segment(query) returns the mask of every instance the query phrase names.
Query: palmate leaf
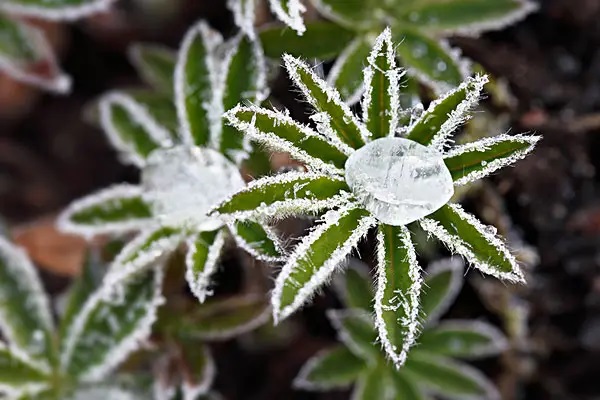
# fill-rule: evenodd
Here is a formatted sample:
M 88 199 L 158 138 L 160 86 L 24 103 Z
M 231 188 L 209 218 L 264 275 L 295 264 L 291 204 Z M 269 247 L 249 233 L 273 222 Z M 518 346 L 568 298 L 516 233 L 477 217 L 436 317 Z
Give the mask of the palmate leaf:
M 464 257 L 474 267 L 487 274 L 512 282 L 524 282 L 524 277 L 516 260 L 506 247 L 502 239 L 497 236 L 495 228 L 483 224 L 470 214 L 466 212 L 457 204 L 447 204 L 427 217 L 420 220 L 421 227 L 426 231 L 438 239 L 447 246 L 449 250 Z
M 280 262 L 284 260 L 282 253 L 283 251 L 279 243 L 276 233 L 269 227 L 254 221 L 244 220 L 246 221 L 238 221 L 228 224 L 229 231 L 235 240 L 238 246 L 243 249 L 258 260 L 266 262 Z
M 253 106 L 246 107 L 239 105 L 224 114 L 224 118 L 235 128 L 252 140 L 272 151 L 286 152 L 299 161 L 304 163 L 312 169 L 333 174 L 341 174 L 347 158 L 344 148 L 328 141 L 306 126 L 296 122 L 286 113 Z
M 61 355 L 61 370 L 84 381 L 97 381 L 103 378 L 139 347 L 142 341 L 146 340 L 156 319 L 157 310 L 164 300 L 161 295 L 163 272 L 161 266 L 154 266 L 126 281 L 115 283 L 107 281 L 89 298 L 73 322 L 67 333 L 64 349 Z
M 334 58 L 343 51 L 346 46 L 351 42 L 357 33 L 330 22 L 322 21 L 309 22 L 306 26 L 306 30 L 302 36 L 298 36 L 295 32 L 286 27 L 272 25 L 262 29 L 259 33 L 259 37 L 266 56 L 275 59 L 279 59 L 285 54 L 289 54 L 297 57 L 314 58 L 325 60 L 330 60 Z
M 24 252 L 0 236 L 0 329 L 3 336 L 11 345 L 13 350 L 24 353 L 37 360 L 44 365 L 56 355 L 52 337 L 54 328 L 49 302 L 33 265 Z
M 373 139 L 389 136 L 394 136 L 399 122 L 399 113 L 400 104 L 399 95 L 400 79 L 402 72 L 396 68 L 396 62 L 394 48 L 391 35 L 391 31 L 388 27 L 377 39 L 367 60 L 369 65 L 364 69 L 365 92 L 362 104 L 363 120 Z
M 369 400 L 373 399 L 390 400 L 394 400 L 394 395 L 390 380 L 384 365 L 378 365 L 377 367 L 370 370 L 360 377 L 351 395 L 351 400 Z
M 71 89 L 71 79 L 61 71 L 51 48 L 42 31 L 28 24 L 9 17 L 0 13 L 0 70 L 17 80 L 59 93 L 66 93 Z
M 424 31 L 430 34 L 451 34 L 476 35 L 485 31 L 501 29 L 522 19 L 537 9 L 537 4 L 527 0 L 497 0 L 493 1 L 483 0 L 438 0 L 436 1 L 414 1 L 397 8 L 395 15 L 406 23 L 414 24 Z
M 431 264 L 427 270 L 427 274 L 424 280 L 423 291 L 421 295 L 421 311 L 425 318 L 426 322 L 431 324 L 438 320 L 441 315 L 445 313 L 456 298 L 462 288 L 464 267 L 462 260 L 458 259 L 445 259 Z
M 253 181 L 243 189 L 239 191 L 230 198 L 225 200 L 213 210 L 216 212 L 240 220 L 256 218 L 257 220 L 266 219 L 278 219 L 293 215 L 309 214 L 337 206 L 341 200 L 348 197 L 349 190 L 343 178 L 335 178 L 322 174 L 298 172 L 290 172 L 284 174 L 263 178 Z
M 457 86 L 471 75 L 470 65 L 466 59 L 462 58 L 459 49 L 452 49 L 446 41 L 432 38 L 418 30 L 402 24 L 392 26 L 396 43 L 401 43 L 396 50 L 401 63 L 412 76 L 433 89 L 439 94 Z
M 280 20 L 293 29 L 298 35 L 302 35 L 306 29 L 301 14 L 307 10 L 300 0 L 269 0 L 269 4 L 272 11 L 278 18 Z
M 468 358 L 478 358 L 498 354 L 507 348 L 508 344 L 506 339 L 502 333 L 495 327 L 486 323 L 476 321 L 448 320 L 442 322 L 433 328 L 425 331 L 419 338 L 419 351 L 426 352 L 437 355 L 446 356 Z
M 356 309 L 360 309 L 371 312 L 374 295 L 373 284 L 367 270 L 367 266 L 352 257 L 348 262 L 348 266 L 343 273 L 335 277 L 334 283 L 334 287 L 339 297 L 347 308 Z
M 51 1 L 41 0 L 4 0 L 0 5 L 0 10 L 21 16 L 32 17 L 48 20 L 73 20 L 88 16 L 100 12 L 107 11 L 116 0 L 55 0 Z
M 339 143 L 339 147 L 356 149 L 362 147 L 369 136 L 368 132 L 365 128 L 357 119 L 350 109 L 348 105 L 343 102 L 339 93 L 314 73 L 308 65 L 293 56 L 286 54 L 283 57 L 284 66 L 287 70 L 289 76 L 294 83 L 301 91 L 306 99 L 313 107 L 317 113 L 324 113 L 327 117 L 329 121 L 329 129 L 320 133 L 325 136 L 333 143 Z M 345 150 L 347 155 L 349 150 Z
M 266 68 L 264 56 L 262 49 L 257 41 L 251 40 L 246 36 L 239 35 L 232 40 L 230 51 L 226 53 L 222 68 L 225 73 L 225 83 L 222 94 L 223 110 L 229 110 L 239 103 L 247 103 L 260 104 L 267 96 L 268 91 L 266 79 Z M 233 127 L 223 122 L 221 135 L 215 142 L 222 153 L 227 155 L 234 160 L 241 158 L 235 153 L 242 153 L 245 159 L 248 146 L 244 146 L 244 137 Z
M 350 105 L 356 103 L 360 98 L 361 93 L 364 89 L 364 85 L 362 81 L 356 79 L 363 71 L 365 60 L 368 56 L 371 50 L 371 45 L 368 41 L 361 37 L 357 37 L 343 50 L 337 58 L 330 71 L 327 78 L 327 83 L 331 86 L 336 88 L 345 102 Z
M 362 373 L 366 372 L 367 366 L 363 360 L 355 355 L 346 347 L 339 345 L 320 352 L 307 361 L 294 381 L 294 388 L 316 391 L 322 391 L 337 388 L 345 388 L 357 381 Z
M 186 279 L 193 294 L 197 297 L 200 302 L 204 302 L 212 293 L 209 288 L 211 284 L 211 279 L 218 267 L 218 261 L 225 242 L 225 235 L 223 230 L 208 232 L 201 232 L 189 238 L 187 242 L 186 267 Z
M 0 341 L 0 394 L 6 394 L 10 396 L 9 398 L 16 398 L 23 394 L 33 395 L 43 390 L 49 384 L 51 377 L 47 365 L 42 364 L 34 360 L 20 349 L 4 345 Z
M 377 336 L 370 313 L 360 310 L 328 310 L 327 315 L 337 332 L 338 340 L 345 344 L 348 349 L 355 355 L 366 361 L 371 366 L 376 364 L 381 357 L 381 353 L 376 344 Z
M 128 184 L 119 184 L 99 191 L 75 201 L 68 206 L 58 217 L 57 224 L 62 231 L 82 235 L 88 237 L 99 234 L 110 234 L 127 232 L 145 227 L 151 222 L 152 216 L 150 205 L 145 202 L 142 196 L 143 192 L 141 187 Z
M 506 135 L 499 135 L 497 136 L 483 139 L 478 141 L 455 147 L 444 156 L 444 161 L 450 172 L 454 181 L 455 185 L 461 185 L 481 179 L 490 174 L 523 158 L 531 152 L 540 139 L 539 136 L 516 135 L 512 136 Z
M 270 308 L 266 300 L 260 296 L 254 295 L 244 295 L 221 300 L 211 300 L 195 308 L 173 323 L 179 337 L 215 341 L 225 341 L 251 331 L 265 324 L 270 318 Z
M 318 226 L 300 242 L 288 259 L 277 278 L 272 297 L 273 313 L 275 322 L 282 320 L 299 308 L 314 295 L 317 290 L 325 283 L 357 244 L 361 238 L 365 236 L 370 228 L 376 224 L 376 220 L 366 211 L 351 205 L 340 209 L 327 212 L 322 218 L 322 223 Z
M 480 75 L 473 78 L 469 78 L 457 88 L 447 93 L 438 99 L 433 101 L 428 108 L 414 124 L 409 129 L 407 138 L 424 145 L 432 147 L 440 151 L 442 151 L 450 136 L 457 128 L 469 118 L 468 112 L 477 104 L 484 86 L 488 80 L 486 76 Z
M 405 226 L 398 227 L 380 224 L 377 239 L 378 243 L 377 256 L 378 261 L 377 272 L 377 288 L 375 296 L 375 324 L 377 328 L 380 340 L 385 351 L 397 368 L 403 365 L 406 360 L 409 350 L 413 345 L 418 334 L 420 303 L 419 298 L 422 284 L 421 271 L 416 259 L 416 253 L 408 230 Z
M 221 127 L 222 102 L 220 98 L 223 83 L 218 74 L 219 63 L 215 53 L 216 48 L 222 43 L 223 39 L 219 33 L 211 29 L 205 22 L 201 21 L 188 30 L 181 44 L 176 65 L 174 78 L 175 86 L 175 101 L 181 125 L 181 133 L 184 143 L 205 146 L 209 144 L 213 137 L 220 135 Z
M 103 96 L 99 103 L 100 119 L 102 127 L 113 147 L 121 153 L 124 162 L 143 167 L 147 156 L 157 148 L 172 145 L 171 133 L 163 126 L 158 123 L 146 107 L 127 93 L 114 91 Z
M 135 67 L 138 73 L 143 80 L 157 90 L 163 93 L 170 94 L 173 92 L 173 79 L 177 57 L 174 51 L 168 48 L 159 45 L 143 43 L 137 43 L 128 48 L 128 56 L 130 61 Z
M 441 395 L 445 398 L 460 400 L 499 400 L 500 396 L 493 384 L 479 371 L 465 364 L 443 357 L 439 357 L 423 354 L 415 350 L 411 354 L 410 358 L 405 365 L 405 373 L 420 384 L 434 392 Z

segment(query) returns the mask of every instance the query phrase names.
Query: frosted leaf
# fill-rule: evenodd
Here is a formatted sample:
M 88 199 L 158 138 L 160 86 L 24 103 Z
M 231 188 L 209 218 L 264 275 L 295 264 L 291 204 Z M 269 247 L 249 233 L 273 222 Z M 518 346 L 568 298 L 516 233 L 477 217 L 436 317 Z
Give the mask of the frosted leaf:
M 87 388 L 78 390 L 69 400 L 108 400 L 106 399 L 115 400 L 141 400 L 142 397 L 117 386 L 93 386 Z
M 453 194 L 453 183 L 450 173 L 445 165 L 441 154 L 418 143 L 402 138 L 387 137 L 378 139 L 359 149 L 348 158 L 345 174 L 347 183 L 367 210 L 382 222 L 391 225 L 404 225 L 417 220 L 431 213 L 447 203 Z
M 302 13 L 306 12 L 306 7 L 298 0 L 269 0 L 269 4 L 273 12 L 278 18 L 280 20 L 297 32 L 298 35 L 302 35 L 306 30 L 302 17 Z
M 240 29 L 245 34 L 252 39 L 256 37 L 254 25 L 255 21 L 255 0 L 227 0 L 227 6 L 233 14 L 235 23 Z
M 37 1 L 9 0 L 4 0 L 0 6 L 0 10 L 24 17 L 28 17 L 39 18 L 45 20 L 66 21 L 70 21 L 78 19 L 102 12 L 106 12 L 116 0 L 66 1 L 47 0 Z
M 158 149 L 149 156 L 147 164 L 142 173 L 142 183 L 146 191 L 144 198 L 150 203 L 154 213 L 164 225 L 175 226 L 184 226 L 203 231 L 216 229 L 222 225 L 221 219 L 206 216 L 211 207 L 245 186 L 243 179 L 235 166 L 221 154 L 211 149 L 195 147 L 179 146 L 169 149 Z

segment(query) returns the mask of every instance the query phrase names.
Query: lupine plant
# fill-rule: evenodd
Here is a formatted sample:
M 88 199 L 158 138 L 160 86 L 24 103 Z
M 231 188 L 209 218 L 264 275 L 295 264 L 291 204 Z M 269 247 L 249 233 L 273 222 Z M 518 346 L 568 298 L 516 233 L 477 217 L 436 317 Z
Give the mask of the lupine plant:
M 483 224 L 459 205 L 450 202 L 455 187 L 484 177 L 522 158 L 531 151 L 539 138 L 535 136 L 505 134 L 450 148 L 452 133 L 466 120 L 472 107 L 476 105 L 486 82 L 485 75 L 471 78 L 433 102 L 421 113 L 400 109 L 399 100 L 402 72 L 397 66 L 391 30 L 386 29 L 377 39 L 366 62 L 364 81 L 365 92 L 361 102 L 362 120 L 353 114 L 338 92 L 317 76 L 307 64 L 289 54 L 284 56 L 284 65 L 291 79 L 314 110 L 312 117 L 314 128 L 295 121 L 285 112 L 241 104 L 224 114 L 229 123 L 250 139 L 273 150 L 286 152 L 306 165 L 306 172 L 291 172 L 256 180 L 214 208 L 215 215 L 236 220 L 252 218 L 263 221 L 301 215 L 320 215 L 320 222 L 292 251 L 276 280 L 272 296 L 273 315 L 276 322 L 288 317 L 306 303 L 333 275 L 343 261 L 372 228 L 376 228 L 377 278 L 374 306 L 376 327 L 383 349 L 398 367 L 402 365 L 418 334 L 422 278 L 411 236 L 409 223 L 417 223 L 430 235 L 444 243 L 451 252 L 461 255 L 477 270 L 510 282 L 524 282 L 524 276 L 517 263 L 494 228 Z
M 435 395 L 445 399 L 472 399 L 491 400 L 501 398 L 493 384 L 478 370 L 456 359 L 476 359 L 496 355 L 506 348 L 507 342 L 503 334 L 495 327 L 484 322 L 471 320 L 438 320 L 454 301 L 462 285 L 463 264 L 455 259 L 440 261 L 431 265 L 428 269 L 423 292 L 421 297 L 424 329 L 418 339 L 418 344 L 410 353 L 403 368 L 398 371 L 386 358 L 376 343 L 377 333 L 373 327 L 372 314 L 372 284 L 364 265 L 353 262 L 345 275 L 338 277 L 334 286 L 346 309 L 328 311 L 328 317 L 337 331 L 339 340 L 342 344 L 326 349 L 307 361 L 294 383 L 297 388 L 312 391 L 323 391 L 335 389 L 344 389 L 354 384 L 352 400 L 380 399 L 425 400 Z
M 23 19 L 36 18 L 49 21 L 70 21 L 82 18 L 107 9 L 116 0 L 56 0 L 52 1 L 40 0 L 1 0 L 0 5 L 0 70 L 18 80 L 38 86 L 44 89 L 60 93 L 69 92 L 71 85 L 70 77 L 63 73 L 57 63 L 56 58 L 49 43 L 41 30 Z
M 401 45 L 397 47 L 398 60 L 410 77 L 426 85 L 439 94 L 459 85 L 471 74 L 469 62 L 461 56 L 459 50 L 450 46 L 446 38 L 455 35 L 477 36 L 486 31 L 500 29 L 523 18 L 536 9 L 536 5 L 528 0 L 435 0 L 431 1 L 373 0 L 311 0 L 319 12 L 331 22 L 320 21 L 307 23 L 305 35 L 301 39 L 281 28 L 270 27 L 261 31 L 261 39 L 267 55 L 271 57 L 278 57 L 284 52 L 303 57 L 312 57 L 324 60 L 336 59 L 328 79 L 329 83 L 337 88 L 343 99 L 351 103 L 358 101 L 363 88 L 361 80 L 354 79 L 360 72 L 378 33 L 386 26 L 392 27 L 395 41 Z M 416 87 L 411 79 L 410 90 L 414 91 Z
M 232 237 L 239 246 L 257 258 L 269 262 L 280 260 L 279 246 L 272 230 L 251 220 L 233 222 L 207 215 L 209 208 L 233 192 L 246 186 L 237 166 L 247 156 L 250 146 L 234 129 L 223 124 L 221 117 L 224 110 L 243 100 L 259 102 L 265 98 L 266 86 L 264 60 L 258 43 L 241 34 L 224 43 L 219 33 L 201 22 L 188 31 L 179 50 L 173 79 L 174 107 L 166 98 L 122 92 L 109 93 L 99 101 L 100 119 L 109 139 L 126 161 L 142 168 L 142 185 L 119 184 L 72 203 L 59 218 L 59 227 L 65 231 L 90 236 L 100 234 L 121 234 L 133 231 L 142 231 L 116 257 L 108 279 L 126 279 L 156 259 L 172 252 L 183 243 L 187 244 L 187 280 L 193 293 L 203 302 L 210 293 L 211 278 L 218 266 L 218 260 L 227 239 Z M 163 53 L 138 51 L 138 64 L 152 58 L 155 63 L 144 68 L 146 75 L 165 82 L 164 70 L 169 68 L 168 56 Z M 177 123 L 170 128 L 162 124 L 171 120 L 174 111 L 177 116 Z
M 0 343 L 0 393 L 7 399 L 29 399 L 48 400 L 105 398 L 129 400 L 143 399 L 105 379 L 146 340 L 157 317 L 157 308 L 164 303 L 161 291 L 164 270 L 154 265 L 122 285 L 98 285 L 93 274 L 85 273 L 69 290 L 59 324 L 55 324 L 50 302 L 44 290 L 34 267 L 24 252 L 0 236 L 0 329 L 5 342 Z

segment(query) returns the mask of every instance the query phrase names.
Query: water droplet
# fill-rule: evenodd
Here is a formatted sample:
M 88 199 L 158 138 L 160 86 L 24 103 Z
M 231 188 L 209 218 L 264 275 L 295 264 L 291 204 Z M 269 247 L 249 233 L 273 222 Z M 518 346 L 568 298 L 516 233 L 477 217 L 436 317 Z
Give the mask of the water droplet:
M 447 64 L 445 62 L 440 60 L 436 65 L 436 69 L 441 72 L 446 71 L 447 69 Z
M 485 227 L 485 233 L 489 234 L 490 235 L 496 235 L 497 231 L 497 228 L 493 226 L 489 225 Z

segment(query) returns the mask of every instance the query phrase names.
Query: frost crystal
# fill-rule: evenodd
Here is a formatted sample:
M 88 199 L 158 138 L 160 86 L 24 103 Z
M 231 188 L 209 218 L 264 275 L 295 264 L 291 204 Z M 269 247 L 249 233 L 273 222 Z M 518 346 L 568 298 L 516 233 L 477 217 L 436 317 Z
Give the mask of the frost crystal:
M 218 218 L 206 216 L 212 206 L 245 186 L 243 179 L 235 166 L 221 154 L 213 150 L 204 148 L 181 146 L 168 149 L 158 149 L 149 156 L 147 164 L 142 173 L 142 182 L 146 192 L 144 198 L 151 203 L 155 215 L 165 224 L 176 226 L 188 226 L 200 231 L 217 229 L 222 225 L 222 221 Z
M 378 139 L 359 149 L 347 159 L 345 175 L 347 183 L 367 210 L 383 223 L 396 226 L 408 224 L 429 214 L 446 204 L 453 194 L 453 182 L 450 173 L 445 165 L 441 154 L 418 143 L 404 138 L 387 137 Z

